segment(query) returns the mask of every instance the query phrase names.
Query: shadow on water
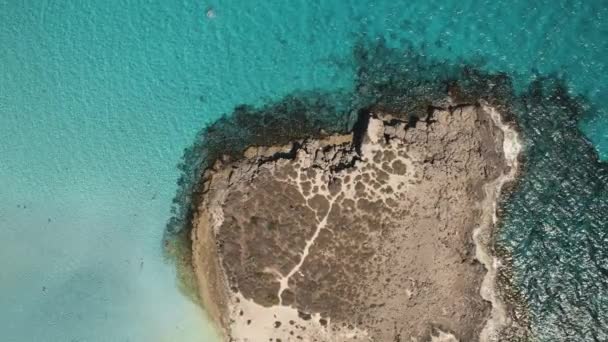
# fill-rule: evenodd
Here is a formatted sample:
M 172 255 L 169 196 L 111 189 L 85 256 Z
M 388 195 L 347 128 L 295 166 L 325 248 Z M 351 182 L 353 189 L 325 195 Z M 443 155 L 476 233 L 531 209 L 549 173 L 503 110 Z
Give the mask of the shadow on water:
M 285 144 L 292 140 L 318 136 L 324 133 L 349 132 L 360 110 L 384 110 L 413 120 L 424 117 L 429 110 L 442 104 L 448 94 L 459 103 L 477 103 L 482 100 L 499 109 L 507 119 L 519 128 L 525 144 L 523 173 L 518 181 L 510 185 L 501 203 L 501 224 L 495 235 L 494 250 L 506 263 L 499 275 L 500 291 L 510 308 L 509 313 L 523 328 L 505 330 L 505 334 L 526 341 L 534 336 L 542 340 L 561 340 L 573 338 L 579 341 L 608 340 L 608 197 L 608 165 L 599 162 L 596 151 L 578 129 L 578 122 L 593 109 L 585 98 L 569 95 L 564 81 L 556 76 L 537 76 L 522 93 L 515 93 L 512 77 L 504 73 L 484 72 L 481 62 L 451 62 L 428 58 L 415 48 L 391 48 L 383 41 L 367 42 L 361 40 L 354 46 L 351 61 L 355 77 L 354 90 L 347 92 L 307 92 L 295 93 L 258 108 L 242 105 L 202 130 L 191 147 L 185 150 L 179 168 L 182 172 L 174 202 L 173 217 L 168 223 L 164 241 L 166 255 L 176 263 L 182 289 L 192 300 L 197 300 L 196 287 L 190 262 L 191 243 L 190 239 L 191 221 L 201 195 L 198 190 L 202 172 L 225 154 L 238 159 L 247 146 Z

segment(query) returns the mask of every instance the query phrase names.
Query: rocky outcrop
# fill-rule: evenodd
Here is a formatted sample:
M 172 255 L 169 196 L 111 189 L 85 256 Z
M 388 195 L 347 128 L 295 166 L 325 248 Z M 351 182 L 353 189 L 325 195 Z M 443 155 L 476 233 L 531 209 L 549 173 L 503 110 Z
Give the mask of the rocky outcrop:
M 493 214 L 498 191 L 485 191 L 509 171 L 503 148 L 503 132 L 484 108 L 472 104 L 453 107 L 433 109 L 426 118 L 405 120 L 387 113 L 375 112 L 361 116 L 358 130 L 349 135 L 337 135 L 298 141 L 286 146 L 250 147 L 239 160 L 220 160 L 205 173 L 200 205 L 194 219 L 193 240 L 193 259 L 203 303 L 210 314 L 224 330 L 226 338 L 238 341 L 367 341 L 424 341 L 432 337 L 476 341 L 490 314 L 491 304 L 480 296 L 480 287 L 486 271 L 476 258 L 473 230 L 491 221 Z

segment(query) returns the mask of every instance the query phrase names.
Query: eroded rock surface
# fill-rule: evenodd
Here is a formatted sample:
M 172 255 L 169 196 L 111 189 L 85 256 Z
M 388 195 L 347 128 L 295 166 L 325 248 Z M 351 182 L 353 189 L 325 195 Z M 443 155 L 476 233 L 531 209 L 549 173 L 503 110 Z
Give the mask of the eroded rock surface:
M 362 130 L 353 134 L 295 142 L 290 146 L 249 148 L 241 160 L 219 162 L 206 173 L 201 205 L 196 216 L 193 237 L 194 262 L 204 303 L 210 313 L 224 327 L 227 339 L 243 341 L 427 341 L 433 336 L 452 335 L 461 341 L 476 341 L 492 308 L 479 294 L 485 268 L 476 260 L 472 232 L 495 210 L 481 205 L 486 195 L 485 188 L 507 172 L 503 149 L 503 132 L 480 106 L 463 105 L 453 108 L 436 110 L 426 118 L 408 122 L 384 113 L 373 113 L 360 119 Z

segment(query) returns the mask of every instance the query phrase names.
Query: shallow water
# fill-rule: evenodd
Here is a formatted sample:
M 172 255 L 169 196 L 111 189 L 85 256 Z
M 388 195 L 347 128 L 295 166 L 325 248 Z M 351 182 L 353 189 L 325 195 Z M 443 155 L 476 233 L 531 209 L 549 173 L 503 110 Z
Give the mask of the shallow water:
M 172 265 L 163 262 L 161 242 L 180 171 L 175 167 L 200 128 L 241 103 L 259 104 L 297 90 L 351 88 L 353 79 L 352 46 L 360 37 L 372 41 L 382 35 L 394 47 L 410 42 L 426 55 L 448 60 L 467 59 L 485 60 L 487 69 L 509 72 L 522 85 L 538 72 L 564 74 L 572 92 L 585 95 L 596 107 L 581 125 L 604 158 L 608 158 L 608 107 L 607 96 L 608 8 L 604 1 L 537 1 L 533 7 L 526 1 L 339 1 L 331 2 L 311 1 L 168 1 L 152 4 L 141 1 L 80 1 L 19 3 L 0 0 L 0 158 L 0 310 L 0 329 L 6 341 L 208 341 L 214 338 L 201 312 L 177 291 Z M 581 235 L 574 232 L 576 221 L 557 235 L 566 254 Z M 527 262 L 543 255 L 535 248 L 516 255 L 516 263 L 525 274 Z M 606 241 L 605 224 L 586 237 Z M 537 326 L 556 324 L 559 320 L 539 315 Z M 510 240 L 521 246 L 525 229 L 517 229 Z M 212 6 L 216 16 L 209 19 L 205 13 Z M 606 317 L 595 317 L 599 324 L 606 324 Z M 594 273 L 580 270 L 581 278 Z

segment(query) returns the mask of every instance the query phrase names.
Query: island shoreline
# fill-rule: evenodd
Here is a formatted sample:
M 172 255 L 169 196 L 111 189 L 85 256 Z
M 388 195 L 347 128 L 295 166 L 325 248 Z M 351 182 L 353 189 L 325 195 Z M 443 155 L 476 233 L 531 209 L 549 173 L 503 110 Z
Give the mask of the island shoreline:
M 486 272 L 480 292 L 481 296 L 492 303 L 492 315 L 487 319 L 480 337 L 483 341 L 491 341 L 493 337 L 500 328 L 509 323 L 507 319 L 506 310 L 495 292 L 496 282 L 495 265 L 498 260 L 496 256 L 491 256 L 492 262 L 488 260 L 490 255 L 486 248 L 490 240 L 482 241 L 478 238 L 480 234 L 491 235 L 496 232 L 478 227 L 475 231 L 474 236 L 475 246 L 478 260 L 483 263 L 486 268 Z M 222 293 L 221 288 L 225 289 L 228 282 L 221 271 L 221 266 L 218 262 L 215 266 L 211 265 L 208 271 L 204 272 L 199 268 L 196 273 L 199 279 L 199 289 L 203 305 L 213 320 L 223 333 L 224 338 L 229 337 L 226 328 L 229 324 L 228 310 L 222 310 L 229 302 L 230 292 Z M 488 188 L 492 187 L 495 194 L 494 201 L 491 205 L 492 209 L 492 225 L 497 226 L 497 212 L 500 200 L 504 196 L 503 192 L 505 183 L 516 181 L 520 166 L 517 160 L 521 157 L 519 148 L 514 157 L 510 157 L 510 173 L 492 184 L 486 184 L 486 196 L 483 202 L 487 202 L 489 197 Z M 506 154 L 506 145 L 515 144 L 521 146 L 516 126 L 506 122 L 505 114 L 490 107 L 486 102 L 480 105 L 490 112 L 494 124 L 500 128 L 505 138 L 503 145 Z M 200 229 L 194 228 L 192 233 L 194 265 L 201 265 L 201 250 L 195 246 L 207 246 L 208 258 L 214 249 L 212 234 L 206 237 L 196 232 Z M 222 160 L 218 160 L 212 167 L 208 168 L 202 181 L 203 187 L 202 193 L 205 193 L 204 185 L 207 178 L 208 171 L 221 169 Z M 215 276 L 215 285 L 209 283 L 210 278 Z M 212 233 L 210 228 L 205 228 L 203 232 Z M 201 214 L 199 209 L 195 216 L 197 217 Z M 505 140 L 509 135 L 510 142 Z M 278 150 L 286 149 L 282 146 Z M 492 287 L 487 283 L 492 282 Z
M 492 184 L 487 184 L 485 188 L 486 196 L 484 200 L 486 207 L 491 207 L 491 223 L 482 224 L 474 230 L 473 236 L 476 247 L 476 257 L 487 269 L 480 290 L 480 295 L 486 300 L 492 303 L 492 311 L 479 337 L 481 342 L 488 342 L 499 341 L 502 329 L 516 323 L 509 318 L 507 306 L 499 294 L 497 275 L 502 264 L 501 258 L 491 251 L 494 242 L 493 238 L 498 232 L 500 221 L 498 213 L 509 186 L 516 183 L 521 175 L 523 148 L 520 131 L 515 123 L 506 121 L 506 116 L 500 111 L 482 102 L 482 107 L 489 113 L 494 122 L 503 132 L 503 147 L 507 163 L 510 168 L 508 173 L 500 177 Z M 489 198 L 494 197 L 492 202 L 487 204 Z

